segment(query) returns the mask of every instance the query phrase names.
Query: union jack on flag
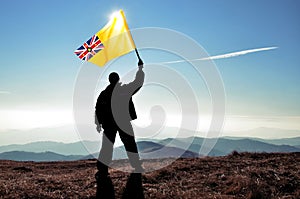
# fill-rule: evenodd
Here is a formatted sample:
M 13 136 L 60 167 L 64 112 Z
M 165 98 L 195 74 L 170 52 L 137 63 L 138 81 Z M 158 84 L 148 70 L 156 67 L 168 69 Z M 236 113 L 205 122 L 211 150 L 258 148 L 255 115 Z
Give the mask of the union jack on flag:
M 90 59 L 97 53 L 103 49 L 104 49 L 104 46 L 101 41 L 98 37 L 97 35 L 94 35 L 86 42 L 74 52 L 80 59 L 88 61 Z

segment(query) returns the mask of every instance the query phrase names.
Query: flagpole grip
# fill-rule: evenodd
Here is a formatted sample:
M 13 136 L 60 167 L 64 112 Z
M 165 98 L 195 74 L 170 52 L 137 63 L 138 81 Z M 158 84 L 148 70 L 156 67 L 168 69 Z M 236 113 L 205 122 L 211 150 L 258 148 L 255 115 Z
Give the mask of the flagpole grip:
M 141 58 L 137 49 L 136 47 L 135 50 L 135 51 L 138 58 L 139 59 L 138 64 L 139 67 L 143 67 L 143 63 L 144 64 Z

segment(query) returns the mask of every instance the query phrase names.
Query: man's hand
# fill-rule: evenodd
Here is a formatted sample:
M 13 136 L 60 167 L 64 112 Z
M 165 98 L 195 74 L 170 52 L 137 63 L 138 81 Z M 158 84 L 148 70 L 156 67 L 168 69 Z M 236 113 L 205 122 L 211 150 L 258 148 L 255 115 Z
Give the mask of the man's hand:
M 100 133 L 102 129 L 102 125 L 101 124 L 97 124 L 96 128 L 98 132 L 99 133 Z
M 139 58 L 138 66 L 140 70 L 142 69 L 144 64 L 142 60 L 140 59 Z
M 102 124 L 99 124 L 99 122 L 95 113 L 95 119 L 96 129 L 98 132 L 99 133 L 100 133 L 102 128 Z

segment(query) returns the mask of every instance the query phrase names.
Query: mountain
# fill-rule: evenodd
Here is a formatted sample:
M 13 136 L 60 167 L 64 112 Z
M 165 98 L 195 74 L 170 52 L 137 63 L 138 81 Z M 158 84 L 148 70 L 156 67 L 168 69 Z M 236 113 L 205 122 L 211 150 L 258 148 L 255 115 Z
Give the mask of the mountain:
M 300 137 L 295 137 L 293 138 L 274 139 L 261 139 L 257 138 L 256 140 L 257 140 L 271 144 L 280 145 L 285 145 L 296 146 L 297 148 L 297 144 L 299 147 L 300 141 Z
M 300 147 L 298 141 L 299 137 L 295 138 L 278 139 L 274 140 L 268 140 L 257 138 L 233 138 L 223 137 L 218 139 L 216 138 L 186 137 L 188 138 L 169 138 L 162 140 L 153 140 L 149 139 L 146 141 L 138 141 L 137 144 L 141 158 L 145 159 L 179 157 L 196 157 L 207 154 L 199 154 L 202 149 L 204 140 L 208 142 L 213 142 L 215 145 L 208 154 L 208 156 L 223 156 L 229 154 L 233 151 L 244 152 L 300 152 Z M 16 145 L 0 146 L 0 159 L 21 160 L 43 161 L 66 160 L 85 159 L 98 157 L 99 150 L 100 146 L 98 142 L 88 141 L 82 142 L 67 143 L 49 142 L 37 142 L 21 145 Z M 113 159 L 124 159 L 128 157 L 123 146 L 114 148 Z M 84 146 L 88 146 L 90 152 L 94 152 L 91 156 Z M 283 144 L 281 143 L 288 143 L 292 145 Z
M 298 130 L 290 130 L 277 128 L 273 128 L 261 127 L 259 128 L 251 129 L 246 131 L 242 131 L 236 132 L 233 134 L 237 135 L 237 133 L 245 138 L 245 135 L 250 136 L 251 136 L 251 138 L 258 138 L 263 136 L 266 137 L 266 136 L 275 138 L 271 140 L 282 140 L 281 138 L 294 138 L 299 137 L 300 133 L 300 131 Z M 281 137 L 280 139 L 276 138 L 277 137 Z M 270 140 L 268 139 L 262 139 L 265 140 Z M 287 143 L 285 144 L 289 144 L 291 143 Z
M 300 137 L 285 138 L 271 139 L 267 139 L 252 137 L 236 137 L 224 136 L 226 137 L 221 137 L 225 139 L 234 140 L 249 139 L 263 142 L 271 144 L 280 145 L 284 145 L 297 146 L 295 147 L 299 146 L 300 142 Z
M 100 147 L 98 142 L 89 141 L 79 142 L 70 143 L 54 142 L 46 141 L 44 142 L 36 142 L 25 144 L 16 144 L 4 146 L 0 146 L 0 153 L 12 151 L 18 151 L 31 152 L 40 153 L 44 152 L 49 151 L 59 154 L 66 155 L 81 155 L 85 156 L 89 154 L 89 153 L 85 147 L 85 146 L 89 146 L 89 149 L 93 151 L 98 151 Z
M 208 141 L 215 141 L 216 143 L 215 145 L 208 155 L 211 156 L 221 156 L 229 154 L 233 151 L 246 152 L 300 152 L 299 148 L 293 146 L 285 145 L 279 145 L 271 144 L 261 141 L 250 139 L 234 139 L 218 138 L 220 139 L 212 138 L 207 138 Z M 195 153 L 199 153 L 203 142 L 205 138 L 195 137 L 190 137 L 188 138 L 178 138 L 172 139 L 170 138 L 160 141 L 162 144 L 170 146 L 176 146 L 180 148 L 189 150 Z
M 198 154 L 188 150 L 182 149 L 177 147 L 173 147 L 167 146 L 160 144 L 148 141 L 142 141 L 137 143 L 138 148 L 140 153 L 140 156 L 144 159 L 162 158 L 177 157 L 198 157 Z
M 36 161 L 40 162 L 47 161 L 64 161 L 79 160 L 82 156 L 75 155 L 71 155 L 67 156 L 51 152 L 36 153 L 32 152 L 16 151 L 10 151 L 12 152 L 8 152 L 0 153 L 0 159 L 3 160 L 25 161 Z
M 137 142 L 137 145 L 140 157 L 143 159 L 150 159 L 171 158 L 175 158 L 182 157 L 187 158 L 194 157 L 198 157 L 198 154 L 191 151 L 182 149 L 177 147 L 173 147 L 165 146 L 161 144 L 149 141 L 139 141 L 141 142 Z M 118 159 L 125 159 L 127 158 L 127 154 L 124 146 L 122 146 L 114 148 L 113 155 L 113 159 L 117 160 Z M 82 159 L 88 159 L 96 157 L 98 157 L 99 152 L 97 152 L 93 154 L 85 157 Z
M 227 154 L 235 150 L 241 152 L 297 152 L 300 150 L 297 148 L 292 146 L 286 145 L 276 145 L 250 139 L 230 140 L 225 139 L 221 138 L 220 140 L 219 138 L 214 148 L 223 152 L 227 153 Z
M 175 139 L 169 138 L 159 141 L 159 143 L 160 143 L 167 146 L 173 146 L 186 150 L 199 154 L 204 138 L 198 137 L 189 137 L 187 138 L 177 138 Z M 209 152 L 208 156 L 222 156 L 228 154 L 226 153 L 215 148 L 214 148 Z

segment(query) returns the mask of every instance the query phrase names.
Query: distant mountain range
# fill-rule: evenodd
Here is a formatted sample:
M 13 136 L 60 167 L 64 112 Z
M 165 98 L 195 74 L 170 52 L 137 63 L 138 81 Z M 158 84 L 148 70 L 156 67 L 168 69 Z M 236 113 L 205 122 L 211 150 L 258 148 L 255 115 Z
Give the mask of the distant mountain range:
M 290 145 L 286 145 L 279 142 L 279 144 L 278 145 L 274 144 L 270 144 L 267 142 L 261 139 L 260 141 L 253 139 L 248 138 L 238 139 L 231 139 L 221 138 L 219 139 L 218 139 L 213 149 L 208 155 L 211 156 L 219 156 L 226 155 L 230 153 L 235 150 L 235 151 L 244 152 L 295 152 L 300 151 L 300 149 L 296 147 Z M 199 151 L 201 146 L 195 143 L 201 143 L 203 142 L 203 138 L 195 138 L 192 145 L 187 149 L 196 152 L 194 151 Z
M 46 141 L 42 142 L 36 142 L 25 144 L 16 144 L 4 146 L 0 146 L 0 153 L 12 151 L 20 151 L 31 152 L 40 153 L 44 152 L 49 151 L 63 155 L 67 156 L 70 155 L 80 155 L 85 156 L 89 155 L 89 153 L 85 147 L 85 146 L 89 146 L 89 148 L 93 151 L 97 151 L 101 148 L 100 147 L 98 142 L 88 141 L 81 142 L 67 143 L 57 142 Z
M 62 161 L 84 159 L 97 157 L 100 147 L 98 142 L 90 141 L 85 141 L 83 142 L 68 143 L 54 142 L 36 142 L 20 145 L 14 145 L 0 146 L 0 159 L 23 161 Z M 221 156 L 226 155 L 235 150 L 241 152 L 247 151 L 248 152 L 300 152 L 300 137 L 280 139 L 274 139 L 270 140 L 257 138 L 222 137 L 218 139 L 214 138 L 208 138 L 207 141 L 216 141 L 214 148 L 210 151 L 209 156 Z M 160 140 L 142 140 L 137 142 L 140 155 L 143 159 L 163 158 L 174 157 L 197 157 L 203 154 L 199 154 L 204 138 L 198 137 L 189 137 L 187 138 L 171 138 Z M 123 159 L 127 157 L 124 147 L 125 146 L 115 147 L 113 157 L 115 159 Z M 84 146 L 88 146 L 89 150 L 95 152 L 91 156 Z
M 164 158 L 168 158 L 185 157 L 183 158 L 198 157 L 198 153 L 187 150 L 181 149 L 183 148 L 177 147 L 167 146 L 162 144 L 150 141 L 140 141 L 136 143 L 138 144 L 137 145 L 140 157 L 143 159 L 149 159 Z M 114 159 L 123 159 L 127 158 L 126 152 L 124 146 L 121 146 L 114 149 L 113 158 Z
M 67 156 L 51 152 L 46 152 L 36 153 L 32 152 L 16 151 L 10 151 L 12 152 L 8 152 L 0 153 L 0 159 L 3 160 L 7 160 L 26 161 L 35 161 L 39 162 L 46 161 L 67 161 L 78 160 L 82 158 L 82 156 L 78 155 L 69 155 Z

